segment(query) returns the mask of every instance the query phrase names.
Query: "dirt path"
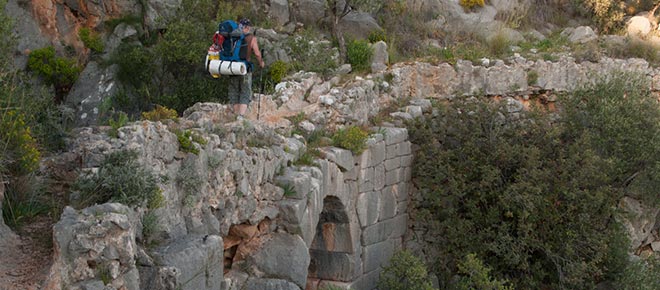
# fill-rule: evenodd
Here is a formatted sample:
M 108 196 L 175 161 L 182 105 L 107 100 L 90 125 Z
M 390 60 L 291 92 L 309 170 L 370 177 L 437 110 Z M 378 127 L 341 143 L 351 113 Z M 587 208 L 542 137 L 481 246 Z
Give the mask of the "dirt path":
M 52 222 L 47 219 L 41 219 L 24 226 L 17 235 L 7 229 L 0 229 L 0 290 L 26 290 L 41 289 L 40 286 L 47 276 L 52 260 L 52 232 L 51 228 Z

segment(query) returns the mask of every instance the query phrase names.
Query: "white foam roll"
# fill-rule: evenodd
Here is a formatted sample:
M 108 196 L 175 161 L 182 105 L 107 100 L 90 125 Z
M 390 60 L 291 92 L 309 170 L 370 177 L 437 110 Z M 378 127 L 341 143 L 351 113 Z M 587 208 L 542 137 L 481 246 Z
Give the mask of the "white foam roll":
M 227 75 L 245 75 L 247 72 L 247 68 L 244 62 L 237 62 L 217 60 L 211 60 L 209 63 L 208 70 L 212 75 L 216 74 Z

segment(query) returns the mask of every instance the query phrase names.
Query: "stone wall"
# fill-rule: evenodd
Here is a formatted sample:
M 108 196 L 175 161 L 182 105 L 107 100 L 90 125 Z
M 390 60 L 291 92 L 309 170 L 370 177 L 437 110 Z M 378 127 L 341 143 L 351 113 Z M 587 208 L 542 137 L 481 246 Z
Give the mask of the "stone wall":
M 107 136 L 107 127 L 84 128 L 78 131 L 69 152 L 58 158 L 81 162 L 81 171 L 96 171 L 104 157 L 111 152 L 128 149 L 138 151 L 139 162 L 161 178 L 160 188 L 166 201 L 163 207 L 155 209 L 131 208 L 118 204 L 104 204 L 78 210 L 68 207 L 54 228 L 55 258 L 46 289 L 91 289 L 102 286 L 120 289 L 241 289 L 247 285 L 251 289 L 313 289 L 326 284 L 374 290 L 380 269 L 402 244 L 408 218 L 406 212 L 412 157 L 406 129 L 383 128 L 369 138 L 367 150 L 356 157 L 348 150 L 332 147 L 320 148 L 322 157 L 315 160 L 315 166 L 294 165 L 305 148 L 304 143 L 293 137 L 286 137 L 257 123 L 225 122 L 226 112 L 224 105 L 199 104 L 187 111 L 179 121 L 166 123 L 142 121 L 120 128 L 117 139 Z M 193 143 L 200 153 L 185 153 L 179 146 L 174 130 L 192 131 L 206 140 L 205 144 Z

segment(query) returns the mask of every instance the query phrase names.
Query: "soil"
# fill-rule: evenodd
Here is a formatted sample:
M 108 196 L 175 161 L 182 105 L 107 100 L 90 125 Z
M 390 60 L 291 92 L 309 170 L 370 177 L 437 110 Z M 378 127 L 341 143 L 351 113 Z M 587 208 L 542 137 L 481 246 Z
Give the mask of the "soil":
M 52 243 L 52 219 L 45 217 L 40 217 L 21 228 L 17 234 L 7 231 L 0 231 L 0 290 L 27 290 L 40 289 L 47 276 L 50 267 L 52 263 L 52 254 L 53 250 Z

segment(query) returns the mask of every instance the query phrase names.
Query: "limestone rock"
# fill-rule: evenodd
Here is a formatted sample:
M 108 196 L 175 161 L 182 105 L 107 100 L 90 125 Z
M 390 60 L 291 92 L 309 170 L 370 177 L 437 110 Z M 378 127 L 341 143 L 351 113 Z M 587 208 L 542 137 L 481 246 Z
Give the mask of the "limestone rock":
M 305 243 L 300 236 L 283 233 L 275 233 L 268 238 L 264 238 L 260 248 L 246 259 L 249 266 L 264 278 L 268 278 L 279 279 L 293 282 L 301 288 L 305 287 L 307 277 L 308 267 L 310 260 L 309 251 Z
M 344 30 L 345 36 L 352 37 L 356 39 L 366 39 L 372 32 L 377 31 L 382 29 L 378 24 L 376 20 L 368 13 L 353 11 L 347 15 L 341 18 L 339 23 L 340 29 Z
M 118 92 L 119 87 L 115 77 L 117 66 L 115 65 L 106 68 L 102 68 L 95 62 L 91 60 L 84 69 L 68 95 L 66 102 L 69 106 L 76 108 L 76 112 L 75 121 L 78 126 L 88 126 L 97 125 L 100 112 L 100 107 L 104 100 L 111 97 Z
M 372 45 L 374 52 L 372 58 L 371 71 L 375 73 L 376 72 L 381 72 L 387 69 L 387 65 L 389 64 L 388 46 L 384 41 L 380 41 Z
M 100 272 L 108 273 L 113 285 L 122 286 L 132 289 L 137 289 L 138 281 L 137 270 L 135 260 L 137 246 L 135 240 L 135 233 L 133 225 L 137 223 L 137 218 L 132 210 L 121 204 L 110 203 L 94 206 L 78 212 L 70 207 L 65 208 L 60 220 L 53 228 L 55 255 L 53 265 L 50 270 L 49 279 L 45 284 L 62 289 L 66 289 L 77 283 L 99 279 Z
M 626 30 L 627 34 L 633 36 L 644 36 L 650 33 L 652 29 L 651 23 L 647 17 L 639 16 L 634 16 L 629 19 L 627 23 Z
M 561 32 L 562 36 L 567 36 L 569 41 L 573 43 L 586 43 L 597 39 L 598 37 L 591 27 L 587 26 L 580 26 L 576 28 L 568 28 Z
M 247 281 L 247 289 L 256 290 L 299 290 L 302 289 L 295 284 L 288 281 L 276 279 L 260 279 L 252 278 Z
M 221 237 L 217 236 L 206 235 L 204 236 L 190 236 L 184 239 L 179 240 L 169 245 L 159 248 L 154 251 L 154 259 L 156 266 L 168 269 L 177 269 L 177 285 L 185 285 L 185 288 L 193 289 L 222 290 L 223 270 L 223 241 Z
M 275 20 L 276 24 L 283 26 L 289 22 L 290 13 L 289 10 L 289 5 L 288 0 L 271 0 L 270 3 L 269 16 Z
M 621 221 L 628 232 L 631 242 L 631 250 L 634 250 L 640 247 L 646 246 L 654 241 L 653 232 L 656 222 L 656 218 L 660 212 L 660 209 L 656 208 L 649 208 L 641 203 L 639 201 L 629 197 L 624 197 L 620 202 L 619 207 L 625 212 L 630 215 L 623 215 L 635 218 L 626 218 Z

